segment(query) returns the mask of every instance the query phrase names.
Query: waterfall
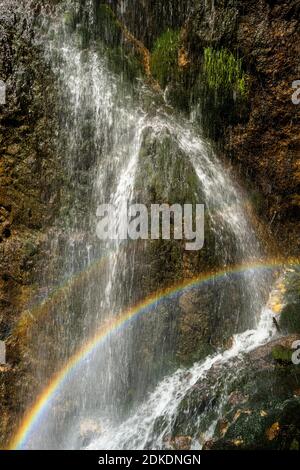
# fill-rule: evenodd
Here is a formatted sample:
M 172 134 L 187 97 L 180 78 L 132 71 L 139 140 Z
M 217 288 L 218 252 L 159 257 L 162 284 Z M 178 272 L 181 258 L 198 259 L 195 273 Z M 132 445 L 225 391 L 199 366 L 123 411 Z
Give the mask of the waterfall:
M 120 426 L 111 428 L 108 432 L 95 439 L 88 448 L 93 450 L 98 449 L 114 450 L 123 449 L 148 449 L 157 450 L 173 448 L 171 438 L 175 426 L 179 407 L 196 385 L 206 382 L 208 374 L 216 365 L 221 368 L 212 386 L 206 389 L 210 394 L 210 399 L 212 401 L 215 393 L 222 389 L 222 398 L 218 404 L 214 404 L 213 413 L 209 402 L 206 409 L 202 409 L 200 414 L 193 416 L 193 408 L 188 416 L 189 422 L 186 431 L 188 436 L 192 435 L 191 445 L 193 449 L 200 449 L 203 444 L 212 437 L 218 420 L 222 414 L 222 410 L 228 398 L 227 386 L 236 376 L 236 371 L 243 367 L 242 356 L 247 353 L 270 340 L 274 333 L 274 329 L 271 312 L 268 308 L 264 308 L 257 329 L 247 331 L 234 337 L 233 345 L 229 350 L 208 358 L 202 362 L 194 364 L 189 370 L 181 369 L 171 376 L 166 377 L 148 397 L 142 405 Z M 202 431 L 200 440 L 198 432 L 193 434 L 191 430 L 195 425 L 195 419 L 197 429 Z M 226 381 L 220 385 L 218 380 L 223 373 Z M 208 425 L 206 421 L 208 417 Z
M 147 136 L 159 142 L 167 135 L 196 174 L 199 190 L 206 208 L 210 229 L 216 241 L 215 248 L 224 272 L 230 264 L 251 263 L 262 259 L 263 253 L 244 205 L 245 195 L 193 122 L 167 109 L 142 82 L 131 88 L 118 74 L 111 71 L 103 50 L 93 41 L 83 48 L 78 32 L 72 33 L 55 17 L 50 25 L 44 25 L 46 36 L 41 35 L 39 41 L 57 79 L 60 104 L 60 120 L 56 139 L 57 155 L 65 171 L 65 179 L 72 196 L 71 211 L 62 191 L 62 214 L 58 217 L 57 228 L 50 245 L 51 261 L 45 273 L 45 285 L 57 285 L 57 271 L 60 279 L 68 279 L 86 273 L 83 281 L 67 290 L 60 305 L 52 305 L 51 314 L 35 341 L 36 353 L 42 365 L 37 367 L 36 378 L 39 383 L 48 382 L 52 370 L 59 369 L 74 352 L 91 337 L 99 326 L 119 315 L 122 310 L 136 300 L 134 277 L 137 261 L 135 249 L 120 241 L 101 241 L 96 237 L 97 206 L 102 203 L 113 203 L 119 213 L 124 201 L 133 201 L 141 157 Z M 268 283 L 266 274 L 253 268 L 246 270 L 236 277 L 229 273 L 214 284 L 219 297 L 214 308 L 219 322 L 225 304 L 232 298 L 227 286 L 234 283 L 239 304 L 232 327 L 233 345 L 226 351 L 210 355 L 189 368 L 180 368 L 176 371 L 164 369 L 157 384 L 154 373 L 150 384 L 133 360 L 135 351 L 141 348 L 142 341 L 134 343 L 140 333 L 138 325 L 116 331 L 87 358 L 65 382 L 51 409 L 46 410 L 40 427 L 31 433 L 26 444 L 29 448 L 168 448 L 167 436 L 172 435 L 178 408 L 195 385 L 202 382 L 217 363 L 222 369 L 222 377 L 229 379 L 242 359 L 241 355 L 268 340 L 273 333 L 270 312 L 264 306 Z M 217 417 L 222 409 L 222 400 L 214 406 L 207 423 L 197 422 L 207 438 L 212 434 Z M 129 399 L 129 376 L 144 383 L 137 401 Z M 84 3 L 85 22 L 92 29 L 95 20 L 93 5 L 92 1 Z M 159 335 L 151 347 L 159 352 L 164 346 Z M 57 15 L 64 17 L 64 5 Z M 43 367 L 53 361 L 52 368 Z M 91 269 L 96 262 L 99 268 Z

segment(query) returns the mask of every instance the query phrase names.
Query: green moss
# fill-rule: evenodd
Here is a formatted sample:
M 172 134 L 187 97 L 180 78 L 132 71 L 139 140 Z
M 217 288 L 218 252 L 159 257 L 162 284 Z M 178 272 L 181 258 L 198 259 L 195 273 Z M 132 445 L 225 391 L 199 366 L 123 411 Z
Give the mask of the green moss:
M 300 309 L 300 267 L 298 266 L 293 266 L 291 270 L 289 272 L 287 278 L 286 287 L 286 291 L 285 300 L 287 304 L 291 303 L 294 304 L 298 304 L 299 306 L 299 311 Z
M 137 58 L 133 52 L 129 50 L 127 51 L 120 46 L 112 47 L 103 47 L 99 44 L 99 49 L 106 55 L 110 69 L 115 73 L 123 76 L 126 80 L 133 81 L 138 77 L 141 77 L 143 74 L 143 68 L 141 62 Z
M 272 355 L 273 359 L 279 362 L 288 363 L 290 363 L 292 357 L 293 351 L 288 348 L 278 345 L 279 346 L 275 346 L 272 350 Z
M 99 4 L 96 10 L 96 35 L 102 39 L 105 44 L 112 47 L 116 46 L 121 43 L 122 31 L 120 25 L 119 25 L 111 8 L 107 5 L 103 4 Z
M 290 450 L 294 450 L 299 451 L 299 442 L 295 439 L 294 439 L 291 444 L 290 446 Z
M 290 333 L 300 333 L 300 305 L 298 304 L 290 304 L 284 308 L 281 314 L 280 321 L 280 327 L 281 327 L 283 331 Z
M 89 47 L 91 41 L 99 39 L 107 46 L 112 47 L 116 47 L 121 43 L 122 33 L 121 27 L 118 23 L 112 10 L 109 6 L 99 3 L 95 7 L 95 21 L 91 23 L 88 15 L 84 8 L 75 9 L 76 7 L 72 10 L 67 12 L 64 16 L 64 21 L 67 28 L 71 31 L 77 32 L 78 40 L 78 44 L 84 49 Z
M 234 56 L 229 50 L 225 49 L 216 50 L 210 47 L 204 49 L 204 70 L 207 83 L 209 88 L 217 91 L 221 89 L 235 92 L 244 98 L 247 94 L 247 76 L 242 69 L 242 60 L 234 57 Z
M 287 273 L 285 282 L 286 290 L 285 294 L 284 299 L 285 306 L 281 314 L 280 319 L 280 326 L 282 330 L 286 333 L 300 333 L 300 268 L 297 266 L 292 266 Z
M 181 355 L 181 356 L 178 361 L 179 366 L 185 365 L 186 366 L 192 366 L 194 363 L 199 362 L 203 360 L 210 355 L 214 353 L 214 349 L 210 344 L 206 343 L 202 343 L 199 339 L 200 338 L 195 338 L 194 351 L 193 353 L 189 353 L 189 352 L 185 355 Z M 187 340 L 189 339 L 188 337 Z
M 188 161 L 187 156 L 179 149 L 177 144 L 168 132 L 162 133 L 158 139 L 151 131 L 145 133 L 142 147 L 140 153 L 140 166 L 136 181 L 136 189 L 139 194 L 143 194 L 146 188 L 145 199 L 149 194 L 152 203 L 187 204 L 185 203 L 195 204 L 202 199 L 199 189 L 199 184 L 197 175 L 193 167 Z
M 172 78 L 177 75 L 178 71 L 178 52 L 180 44 L 180 32 L 176 30 L 169 29 L 161 35 L 156 41 L 154 47 L 151 57 L 151 61 L 150 64 L 152 73 L 154 78 L 158 80 L 162 87 L 165 87 Z
M 255 209 L 258 214 L 262 214 L 264 212 L 265 208 L 265 198 L 261 192 L 256 189 L 253 189 L 250 193 L 250 200 L 252 205 Z
M 73 11 L 67 11 L 64 15 L 64 22 L 66 26 L 67 27 L 71 30 L 74 30 L 76 27 L 77 22 L 77 18 L 75 12 Z

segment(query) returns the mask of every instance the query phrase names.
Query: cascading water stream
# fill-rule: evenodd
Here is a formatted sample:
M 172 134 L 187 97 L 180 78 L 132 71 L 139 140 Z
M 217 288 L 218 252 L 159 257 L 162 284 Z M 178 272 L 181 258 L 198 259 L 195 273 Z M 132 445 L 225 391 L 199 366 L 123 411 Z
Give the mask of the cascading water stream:
M 233 261 L 240 264 L 260 260 L 262 255 L 255 233 L 243 208 L 243 194 L 233 181 L 229 172 L 225 170 L 206 141 L 200 135 L 191 123 L 178 116 L 171 116 L 158 108 L 155 113 L 144 110 L 132 92 L 127 90 L 117 76 L 110 72 L 106 60 L 95 46 L 81 50 L 73 36 L 59 23 L 51 27 L 55 34 L 46 51 L 46 56 L 58 80 L 64 108 L 57 140 L 58 152 L 65 163 L 66 173 L 74 188 L 74 211 L 69 217 L 63 234 L 67 240 L 64 252 L 64 275 L 72 275 L 79 270 L 88 267 L 98 258 L 106 258 L 97 273 L 74 298 L 67 297 L 63 317 L 59 321 L 59 330 L 64 332 L 61 338 L 66 359 L 77 349 L 75 344 L 86 342 L 97 327 L 120 313 L 135 288 L 130 281 L 135 267 L 134 250 L 129 256 L 119 240 L 103 242 L 96 238 L 96 212 L 98 204 L 111 202 L 115 207 L 119 214 L 123 203 L 134 199 L 135 181 L 145 134 L 149 133 L 158 140 L 166 131 L 194 168 L 204 201 L 211 226 L 218 240 L 215 249 L 219 251 L 224 268 Z M 124 419 L 120 403 L 130 369 L 135 366 L 130 362 L 130 352 L 134 347 L 130 334 L 122 330 L 115 333 L 89 357 L 64 385 L 53 409 L 46 410 L 42 424 L 37 432 L 32 432 L 26 444 L 27 448 L 78 448 L 90 444 L 90 448 L 168 448 L 166 437 L 171 434 L 178 407 L 193 386 L 204 378 L 215 364 L 226 365 L 223 376 L 237 368 L 231 362 L 268 340 L 273 333 L 271 316 L 268 310 L 263 308 L 267 286 L 266 275 L 252 268 L 242 273 L 237 280 L 240 297 L 240 307 L 237 313 L 233 346 L 228 351 L 210 356 L 186 370 L 181 369 L 161 381 L 142 403 L 133 404 Z M 74 339 L 72 331 L 68 332 L 70 320 L 79 310 L 82 318 L 82 333 Z M 219 402 L 209 426 L 202 424 L 207 437 L 213 432 L 216 416 L 223 406 Z M 92 422 L 88 442 L 82 438 L 82 425 Z M 86 11 L 92 28 L 93 22 L 93 2 L 87 2 Z M 84 192 L 87 187 L 89 207 L 81 207 Z M 53 324 L 45 327 L 45 335 L 53 335 Z M 233 255 L 227 245 L 228 236 L 235 249 Z M 43 348 L 43 335 L 38 341 L 39 349 Z M 58 245 L 58 239 L 53 239 L 53 248 Z M 46 378 L 39 371 L 41 383 Z M 224 290 L 231 278 L 224 281 Z M 139 93 L 143 93 L 143 88 L 139 87 Z M 159 418 L 163 422 L 157 427 Z
M 198 382 L 205 382 L 207 373 L 212 370 L 215 365 L 223 366 L 222 373 L 228 375 L 227 380 L 232 379 L 243 366 L 243 355 L 264 344 L 271 339 L 275 332 L 270 310 L 266 307 L 263 311 L 259 322 L 255 330 L 249 330 L 234 337 L 233 345 L 229 350 L 208 358 L 201 363 L 197 363 L 189 369 L 179 369 L 175 374 L 164 379 L 130 418 L 117 427 L 113 427 L 90 444 L 89 449 L 109 449 L 113 450 L 124 449 L 161 449 L 168 448 L 179 406 L 193 388 Z M 223 391 L 223 398 L 215 411 L 215 419 L 206 427 L 202 425 L 203 416 L 199 416 L 198 429 L 202 430 L 202 442 L 199 442 L 199 434 L 193 435 L 192 447 L 196 449 L 213 435 L 217 421 L 222 414 L 222 409 L 228 398 L 225 384 Z M 212 398 L 214 390 L 210 390 Z M 209 412 L 203 410 L 203 415 Z

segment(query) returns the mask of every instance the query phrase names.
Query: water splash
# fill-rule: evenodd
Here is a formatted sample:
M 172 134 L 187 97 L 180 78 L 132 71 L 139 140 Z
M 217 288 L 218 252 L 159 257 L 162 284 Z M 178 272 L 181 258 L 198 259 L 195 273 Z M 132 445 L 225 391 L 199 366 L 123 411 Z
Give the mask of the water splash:
M 272 317 L 272 311 L 266 306 L 262 313 L 261 318 L 255 330 L 248 330 L 243 333 L 234 336 L 232 347 L 224 352 L 209 357 L 201 363 L 197 363 L 189 369 L 180 369 L 173 375 L 165 378 L 149 396 L 139 408 L 135 410 L 131 417 L 120 425 L 114 426 L 108 422 L 103 422 L 103 433 L 89 445 L 87 449 L 104 449 L 108 450 L 129 449 L 148 449 L 155 450 L 172 448 L 170 436 L 172 436 L 174 425 L 180 405 L 196 384 L 200 382 L 205 383 L 207 374 L 217 365 L 223 375 L 228 374 L 227 380 L 233 379 L 228 371 L 234 370 L 233 378 L 236 378 L 236 365 L 239 360 L 239 368 L 243 367 L 242 358 L 248 353 L 269 341 L 275 333 Z M 200 422 L 204 420 L 205 410 L 202 414 L 197 425 L 197 433 L 193 436 L 191 446 L 196 449 L 200 444 L 198 439 L 199 429 L 201 429 L 203 444 L 213 436 L 218 419 L 222 416 L 222 410 L 228 398 L 225 387 L 222 392 L 223 398 L 215 412 L 217 418 L 206 427 Z

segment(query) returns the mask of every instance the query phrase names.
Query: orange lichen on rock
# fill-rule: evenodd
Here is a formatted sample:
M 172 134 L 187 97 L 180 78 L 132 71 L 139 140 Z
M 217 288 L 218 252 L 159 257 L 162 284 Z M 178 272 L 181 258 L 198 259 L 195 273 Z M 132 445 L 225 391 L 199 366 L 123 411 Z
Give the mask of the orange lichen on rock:
M 280 431 L 280 426 L 278 422 L 276 422 L 266 431 L 266 435 L 269 441 L 271 441 L 275 439 L 278 435 Z

